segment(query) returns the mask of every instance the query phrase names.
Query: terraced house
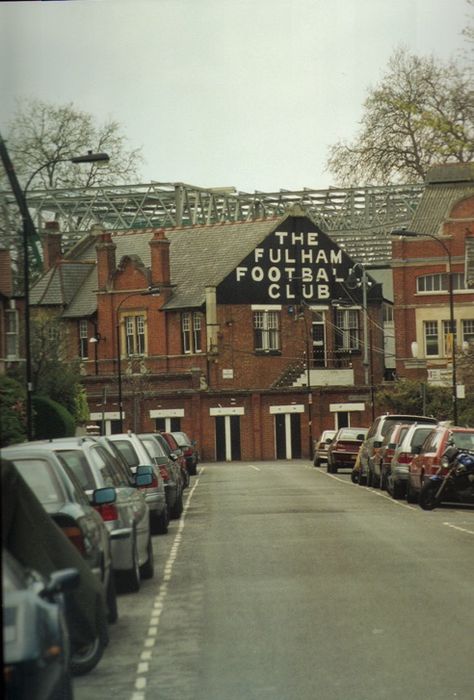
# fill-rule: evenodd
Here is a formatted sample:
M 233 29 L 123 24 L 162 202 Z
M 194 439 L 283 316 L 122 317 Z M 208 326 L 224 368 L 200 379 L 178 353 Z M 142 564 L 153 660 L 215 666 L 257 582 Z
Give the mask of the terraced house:
M 71 359 L 79 358 L 92 418 L 104 433 L 132 430 L 183 429 L 198 441 L 203 460 L 292 458 L 311 455 L 312 439 L 328 428 L 369 425 L 374 415 L 373 388 L 400 375 L 449 386 L 455 376 L 453 361 L 474 339 L 473 253 L 474 179 L 473 163 L 433 168 L 420 191 L 414 215 L 408 207 L 402 212 L 410 238 L 391 238 L 391 227 L 374 227 L 382 208 L 365 209 L 358 230 L 346 230 L 344 241 L 317 221 L 311 208 L 295 205 L 277 215 L 210 224 L 116 230 L 95 225 L 65 256 L 61 251 L 61 234 L 52 222 L 43 233 L 45 273 L 30 294 L 32 313 L 46 311 L 60 319 Z M 331 191 L 322 203 L 324 213 L 340 194 Z M 356 190 L 350 194 L 359 217 Z
M 50 267 L 31 293 L 31 305 L 60 315 L 71 356 L 79 356 L 92 417 L 106 433 L 122 430 L 184 429 L 197 440 L 203 458 L 212 460 L 288 458 L 310 455 L 312 436 L 333 425 L 364 425 L 371 421 L 371 388 L 384 378 L 383 289 L 363 268 L 357 276 L 352 258 L 317 226 L 301 207 L 293 207 L 283 216 L 250 221 L 181 228 L 107 231 L 97 226 L 64 257 L 60 257 L 60 234 L 49 227 L 44 236 L 45 255 Z

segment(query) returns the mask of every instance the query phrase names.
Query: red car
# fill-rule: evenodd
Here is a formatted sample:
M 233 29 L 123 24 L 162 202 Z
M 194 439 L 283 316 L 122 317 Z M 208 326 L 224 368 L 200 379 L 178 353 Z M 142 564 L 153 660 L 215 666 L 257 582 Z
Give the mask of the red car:
M 177 462 L 181 468 L 181 472 L 183 480 L 183 488 L 189 487 L 190 477 L 186 464 L 186 461 L 183 450 L 178 444 L 173 434 L 168 432 L 161 432 L 161 434 L 165 439 L 169 446 L 171 450 L 177 457 Z
M 415 455 L 409 467 L 407 487 L 407 500 L 413 503 L 417 502 L 420 490 L 426 478 L 437 473 L 441 466 L 441 459 L 447 446 L 448 440 L 452 439 L 457 447 L 474 450 L 474 429 L 470 428 L 450 427 L 438 426 L 427 436 L 420 449 L 419 453 Z
M 365 440 L 368 430 L 367 428 L 352 428 L 346 427 L 338 430 L 335 436 L 329 444 L 327 451 L 327 473 L 337 473 L 338 468 L 348 468 L 353 469 L 358 455 L 361 444 Z

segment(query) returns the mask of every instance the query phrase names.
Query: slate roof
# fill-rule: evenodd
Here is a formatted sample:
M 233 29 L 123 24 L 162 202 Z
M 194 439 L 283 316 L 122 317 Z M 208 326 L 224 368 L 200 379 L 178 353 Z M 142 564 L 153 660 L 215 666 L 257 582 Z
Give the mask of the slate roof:
M 450 164 L 439 166 L 435 166 L 428 171 L 426 178 L 424 191 L 409 228 L 414 231 L 421 233 L 427 233 L 440 236 L 442 223 L 446 220 L 451 209 L 462 198 L 474 195 L 474 162 L 465 164 Z
M 58 306 L 67 307 L 81 290 L 86 279 L 95 265 L 94 263 L 85 263 L 73 261 L 62 261 L 61 263 L 51 268 L 33 287 L 30 292 L 30 305 L 53 306 Z

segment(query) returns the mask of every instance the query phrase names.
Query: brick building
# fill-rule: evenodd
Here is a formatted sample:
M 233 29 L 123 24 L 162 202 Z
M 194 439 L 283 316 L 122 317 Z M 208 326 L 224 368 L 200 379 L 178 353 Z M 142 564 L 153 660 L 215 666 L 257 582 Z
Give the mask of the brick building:
M 311 455 L 311 440 L 325 428 L 370 424 L 373 413 L 370 388 L 382 382 L 385 370 L 383 321 L 384 301 L 381 285 L 361 265 L 351 274 L 355 262 L 297 206 L 281 217 L 183 228 L 106 231 L 97 226 L 65 256 L 61 258 L 59 232 L 50 229 L 44 232 L 46 271 L 30 294 L 32 310 L 46 309 L 60 318 L 68 339 L 69 359 L 79 358 L 92 417 L 105 432 L 118 432 L 120 428 L 138 430 L 183 429 L 197 440 L 203 460 L 291 458 Z
M 13 274 L 10 253 L 8 249 L 0 248 L 0 374 L 4 374 L 10 364 L 18 362 L 19 358 L 19 345 L 20 341 L 19 324 L 19 311 L 13 288 Z
M 427 176 L 423 195 L 410 227 L 419 237 L 402 237 L 393 241 L 394 314 L 396 334 L 397 375 L 421 381 L 448 386 L 452 384 L 453 341 L 455 345 L 455 359 L 474 342 L 474 164 L 440 166 L 431 169 Z M 453 313 L 455 325 L 454 339 L 450 326 L 449 268 L 451 263 L 453 289 Z M 462 398 L 462 390 L 458 390 L 458 396 Z M 458 379 L 462 384 L 462 375 Z

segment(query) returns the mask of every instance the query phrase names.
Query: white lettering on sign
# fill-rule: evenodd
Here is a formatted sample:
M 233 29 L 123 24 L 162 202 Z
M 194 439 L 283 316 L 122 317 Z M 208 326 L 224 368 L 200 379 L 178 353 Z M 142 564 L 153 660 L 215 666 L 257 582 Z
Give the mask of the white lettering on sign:
M 319 232 L 275 231 L 273 238 L 273 246 L 268 248 L 260 246 L 253 251 L 253 263 L 248 266 L 243 265 L 236 268 L 236 282 L 243 283 L 250 280 L 254 283 L 266 285 L 267 294 L 271 300 L 296 300 L 300 295 L 306 300 L 326 300 L 330 298 L 331 283 L 342 282 L 346 276 L 346 270 L 340 268 L 343 264 L 342 251 L 329 242 L 325 249 L 320 248 Z

